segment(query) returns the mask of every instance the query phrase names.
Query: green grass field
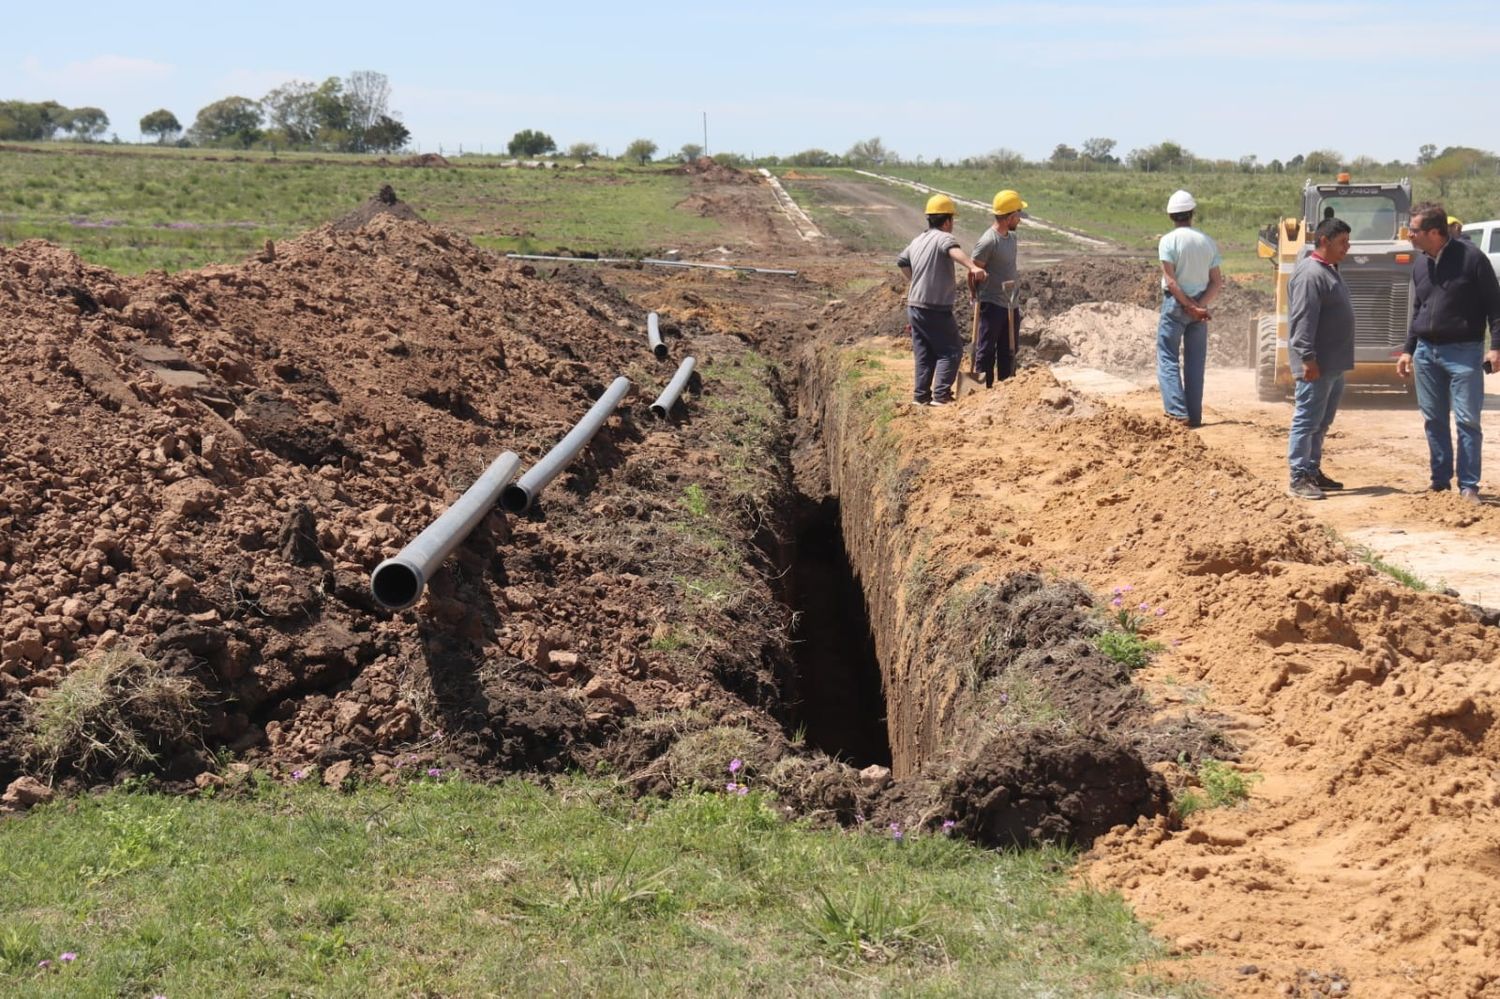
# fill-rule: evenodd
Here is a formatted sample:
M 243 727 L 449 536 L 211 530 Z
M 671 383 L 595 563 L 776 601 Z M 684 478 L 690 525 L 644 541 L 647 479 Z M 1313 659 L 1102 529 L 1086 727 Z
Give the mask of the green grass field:
M 439 169 L 382 165 L 372 157 L 284 154 L 280 157 L 146 147 L 38 147 L 41 151 L 12 146 L 0 149 L 0 244 L 42 237 L 75 250 L 87 260 L 130 274 L 156 268 L 172 270 L 240 260 L 271 239 L 287 238 L 347 213 L 386 183 L 429 221 L 467 234 L 479 244 L 498 251 L 549 252 L 565 248 L 632 257 L 658 252 L 681 240 L 709 238 L 719 228 L 714 221 L 674 207 L 689 195 L 690 179 L 659 167 L 640 168 L 600 162 L 583 169 L 527 170 L 498 168 L 490 161 Z
M 1199 205 L 1197 222 L 1220 244 L 1228 274 L 1258 274 L 1268 266 L 1255 255 L 1258 230 L 1281 216 L 1299 212 L 1305 175 L 1292 173 L 1144 173 L 1136 171 L 1064 171 L 1028 168 L 1012 173 L 958 168 L 890 167 L 883 172 L 986 201 L 998 190 L 1009 187 L 1020 191 L 1034 213 L 1047 220 L 1136 249 L 1153 250 L 1157 238 L 1171 225 L 1164 212 L 1167 197 L 1180 187 L 1192 191 Z M 1500 177 L 1479 177 L 1450 182 L 1446 207 L 1467 222 L 1500 217 Z M 1417 200 L 1438 197 L 1437 187 L 1416 177 L 1412 192 Z M 1383 175 L 1360 179 L 1393 181 L 1401 178 Z
M 549 792 L 519 780 L 491 787 L 416 774 L 394 789 L 363 787 L 350 793 L 252 778 L 235 793 L 200 801 L 121 791 L 42 807 L 22 819 L 0 823 L 0 993 L 45 996 L 231 996 L 872 994 L 1081 997 L 1195 995 L 1190 988 L 1164 986 L 1149 973 L 1160 952 L 1118 898 L 1068 884 L 1069 856 L 1053 850 L 994 853 L 936 834 L 820 830 L 783 820 L 769 797 L 713 793 L 637 801 L 604 781 L 567 780 Z

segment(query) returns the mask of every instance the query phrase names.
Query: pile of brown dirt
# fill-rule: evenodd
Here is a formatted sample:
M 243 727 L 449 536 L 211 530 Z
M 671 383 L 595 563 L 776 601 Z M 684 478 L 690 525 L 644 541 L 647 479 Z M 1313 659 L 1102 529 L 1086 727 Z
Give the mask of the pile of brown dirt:
M 406 203 L 400 200 L 390 184 L 382 186 L 378 192 L 355 209 L 332 223 L 333 230 L 340 232 L 349 232 L 359 229 L 378 215 L 387 215 L 400 219 L 423 221 L 420 215 Z
M 649 400 L 671 372 L 646 352 L 641 310 L 596 285 L 582 290 L 535 278 L 454 235 L 407 216 L 383 193 L 358 226 L 327 225 L 244 264 L 126 279 L 39 240 L 0 250 L 0 319 L 9 331 L 0 351 L 0 717 L 14 719 L 97 649 L 134 646 L 169 675 L 191 677 L 210 693 L 199 720 L 204 743 L 168 747 L 165 772 L 186 779 L 212 765 L 205 749 L 224 745 L 286 767 L 354 762 L 392 780 L 401 760 L 489 772 L 567 769 L 636 745 L 636 718 L 683 715 L 674 731 L 731 723 L 780 740 L 788 612 L 775 603 L 763 558 L 741 539 L 725 555 L 695 534 L 674 529 L 686 484 L 698 484 L 714 505 L 774 528 L 776 465 L 770 462 L 760 506 L 745 507 L 742 482 L 731 492 L 715 454 L 725 430 L 708 415 L 673 428 L 653 425 L 634 396 L 525 519 L 490 516 L 436 576 L 419 611 L 381 613 L 368 596 L 368 572 L 450 504 L 503 448 L 533 462 L 565 432 L 616 374 L 629 374 Z M 675 325 L 706 373 L 745 354 L 739 340 L 708 338 L 692 323 Z M 0 786 L 24 766 L 15 725 L 0 752 Z M 739 389 L 706 376 L 703 393 L 732 414 Z M 731 602 L 701 600 L 693 579 L 711 568 Z M 64 760 L 57 777 L 83 773 Z
M 696 159 L 673 168 L 670 173 L 698 177 L 716 184 L 752 184 L 757 182 L 757 178 L 746 172 L 719 164 L 711 156 L 701 156 Z
M 451 162 L 441 155 L 433 153 L 426 153 L 404 158 L 398 165 L 406 167 L 431 168 L 448 168 L 452 166 Z

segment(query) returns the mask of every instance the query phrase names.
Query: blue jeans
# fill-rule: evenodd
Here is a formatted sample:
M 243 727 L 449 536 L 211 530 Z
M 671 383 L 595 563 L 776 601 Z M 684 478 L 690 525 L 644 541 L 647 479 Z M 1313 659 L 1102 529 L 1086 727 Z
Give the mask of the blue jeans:
M 1165 411 L 1168 416 L 1187 420 L 1190 425 L 1196 426 L 1202 423 L 1202 401 L 1206 367 L 1208 330 L 1206 322 L 1190 320 L 1172 295 L 1164 296 L 1161 308 L 1157 339 L 1157 376 Z
M 1319 379 L 1311 382 L 1299 379 L 1295 384 L 1295 399 L 1289 434 L 1288 461 L 1291 480 L 1314 477 L 1321 469 L 1321 461 L 1325 436 L 1335 417 L 1344 387 L 1345 372 L 1334 374 L 1323 373 Z
M 1429 447 L 1431 482 L 1434 487 L 1448 488 L 1454 473 L 1454 451 L 1449 419 L 1450 410 L 1457 427 L 1457 475 L 1459 487 L 1477 489 L 1481 472 L 1482 427 L 1480 418 L 1484 392 L 1483 360 L 1484 342 L 1480 340 L 1460 343 L 1436 344 L 1425 341 L 1418 341 L 1413 357 L 1416 392 Z
M 962 350 L 962 344 L 952 310 L 909 306 L 915 367 L 914 401 L 920 405 L 932 401 L 947 402 L 952 400 L 952 387 L 958 373 Z

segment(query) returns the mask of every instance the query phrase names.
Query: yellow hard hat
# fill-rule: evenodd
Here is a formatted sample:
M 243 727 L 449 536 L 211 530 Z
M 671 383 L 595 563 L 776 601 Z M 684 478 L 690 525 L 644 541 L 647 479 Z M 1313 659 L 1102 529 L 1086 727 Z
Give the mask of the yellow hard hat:
M 1447 222 L 1450 226 L 1454 224 L 1462 225 L 1463 224 L 1461 220 L 1455 216 L 1451 215 L 1447 215 Z
M 1016 191 L 1007 189 L 997 193 L 993 200 L 993 213 L 997 215 L 1004 215 L 1027 208 L 1027 203 L 1022 200 Z
M 949 195 L 935 194 L 928 199 L 925 209 L 925 214 L 932 215 L 946 214 L 955 216 L 957 212 L 956 204 Z

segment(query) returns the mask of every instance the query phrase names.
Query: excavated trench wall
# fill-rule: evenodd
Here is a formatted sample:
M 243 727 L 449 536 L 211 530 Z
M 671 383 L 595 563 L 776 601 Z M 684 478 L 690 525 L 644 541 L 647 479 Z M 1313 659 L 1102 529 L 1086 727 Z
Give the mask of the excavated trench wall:
M 942 726 L 958 693 L 958 678 L 943 674 L 934 658 L 921 656 L 919 635 L 926 591 L 918 582 L 921 538 L 906 524 L 902 461 L 908 460 L 886 444 L 877 427 L 849 403 L 863 389 L 840 380 L 837 350 L 807 351 L 800 363 L 801 414 L 813 423 L 825 456 L 829 491 L 841 506 L 841 531 L 850 564 L 863 589 L 883 684 L 892 770 L 897 777 L 908 776 L 943 749 Z

